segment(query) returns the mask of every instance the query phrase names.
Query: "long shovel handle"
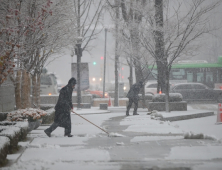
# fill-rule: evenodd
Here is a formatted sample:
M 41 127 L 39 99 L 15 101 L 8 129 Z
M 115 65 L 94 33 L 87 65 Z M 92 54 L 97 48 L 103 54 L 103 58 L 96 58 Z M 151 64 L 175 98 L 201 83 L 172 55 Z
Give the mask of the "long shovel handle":
M 109 133 L 103 129 L 93 123 L 80 115 L 73 111 L 71 111 L 82 118 L 95 126 L 103 131 L 109 135 Z

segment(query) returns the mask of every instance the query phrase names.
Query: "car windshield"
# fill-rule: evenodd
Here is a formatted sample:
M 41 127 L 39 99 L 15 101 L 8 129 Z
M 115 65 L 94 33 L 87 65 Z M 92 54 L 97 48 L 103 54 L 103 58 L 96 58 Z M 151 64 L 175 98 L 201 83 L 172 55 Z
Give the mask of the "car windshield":
M 199 90 L 203 90 L 207 88 L 203 85 L 198 84 L 194 84 L 193 87 L 194 89 Z
M 157 88 L 157 84 L 151 84 L 146 87 L 148 88 Z
M 188 89 L 192 89 L 192 85 L 190 84 L 178 84 L 180 85 L 175 85 L 174 89 L 175 88 L 177 90 L 183 90 Z
M 45 77 L 45 75 L 41 75 L 41 85 L 52 85 L 52 82 L 50 76 L 46 75 Z

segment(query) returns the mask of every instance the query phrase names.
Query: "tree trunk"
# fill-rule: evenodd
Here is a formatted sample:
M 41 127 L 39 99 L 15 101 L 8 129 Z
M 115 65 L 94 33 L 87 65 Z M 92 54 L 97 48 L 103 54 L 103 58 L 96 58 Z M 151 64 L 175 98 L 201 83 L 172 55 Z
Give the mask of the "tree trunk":
M 18 70 L 17 72 L 15 84 L 15 95 L 16 109 L 21 109 L 22 108 L 21 101 L 21 70 Z
M 129 79 L 129 83 L 130 89 L 133 84 L 133 70 L 132 63 L 132 59 L 130 56 L 130 65 L 129 63 L 130 74 L 128 78 Z
M 161 66 L 159 61 L 156 61 L 157 69 L 157 93 L 160 93 L 162 90 L 161 91 L 162 87 L 162 83 L 161 79 L 162 71 Z
M 36 80 L 37 82 L 36 78 L 36 74 L 32 75 L 32 107 L 35 108 L 37 107 L 36 103 L 38 102 L 36 101 L 37 99 L 36 100 L 37 94 L 37 84 Z
M 170 112 L 169 103 L 169 73 L 170 71 L 167 67 L 166 70 L 166 86 L 165 101 L 165 105 L 166 109 L 165 107 L 166 111 L 166 112 Z
M 141 88 L 142 98 L 142 104 L 143 108 L 148 108 L 146 107 L 145 94 L 145 90 L 144 85 L 142 89 Z
M 164 41 L 163 24 L 163 0 L 155 0 L 155 15 L 156 29 L 154 33 L 155 39 L 155 55 L 157 66 L 158 73 L 157 80 L 158 85 L 157 92 L 159 93 L 160 91 L 164 93 L 166 92 L 166 84 L 165 86 L 166 80 L 166 75 L 165 77 L 166 72 L 164 64 L 165 64 L 164 58 Z
M 28 72 L 26 72 L 27 76 L 27 87 L 26 91 L 28 92 L 26 92 L 27 94 L 26 98 L 27 96 L 27 106 L 28 108 L 31 107 L 31 100 L 30 96 L 31 92 L 31 80 L 30 73 Z
M 26 70 L 23 70 L 22 73 L 22 81 L 21 94 L 21 98 L 22 108 L 24 109 L 30 107 L 30 90 L 29 86 L 30 87 L 29 83 L 30 79 L 29 77 L 29 73 L 26 72 Z
M 26 108 L 25 102 L 26 103 L 25 93 L 27 86 L 26 80 L 26 76 L 25 72 L 27 71 L 23 70 L 22 69 L 22 74 L 21 89 L 21 105 L 22 109 Z
M 36 92 L 36 104 L 37 108 L 40 108 L 40 92 L 41 78 L 41 74 L 37 74 L 37 79 Z

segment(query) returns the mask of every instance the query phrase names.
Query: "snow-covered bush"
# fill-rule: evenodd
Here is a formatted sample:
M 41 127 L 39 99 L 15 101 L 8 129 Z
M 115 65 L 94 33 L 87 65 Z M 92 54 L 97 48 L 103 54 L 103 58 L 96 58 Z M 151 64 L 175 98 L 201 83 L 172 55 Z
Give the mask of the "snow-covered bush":
M 182 101 L 183 98 L 181 94 L 179 93 L 169 93 L 169 101 L 172 102 L 178 102 Z M 165 94 L 163 93 L 161 94 L 156 94 L 153 96 L 153 100 L 151 101 L 156 102 L 165 102 Z
M 43 111 L 45 110 L 30 108 L 26 108 L 28 109 L 20 109 L 14 112 L 8 113 L 7 117 L 7 121 L 26 121 L 26 120 L 30 122 L 36 121 L 37 120 L 41 118 L 47 114 L 47 112 Z

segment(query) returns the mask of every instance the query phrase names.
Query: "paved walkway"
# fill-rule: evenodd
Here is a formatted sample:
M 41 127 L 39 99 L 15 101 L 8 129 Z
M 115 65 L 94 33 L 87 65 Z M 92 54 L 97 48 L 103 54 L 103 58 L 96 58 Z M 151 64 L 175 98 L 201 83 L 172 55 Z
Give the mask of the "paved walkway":
M 187 170 L 191 169 L 196 170 L 221 169 L 222 165 L 222 153 L 217 151 L 222 150 L 222 142 L 215 139 L 207 139 L 207 135 L 202 139 L 184 139 L 184 135 L 185 131 L 176 124 L 180 122 L 172 123 L 168 121 L 164 121 L 153 119 L 148 114 L 147 109 L 138 109 L 139 116 L 129 116 L 125 117 L 125 107 L 110 107 L 108 111 L 99 109 L 95 107 L 90 109 L 74 110 L 77 113 L 81 115 L 107 131 L 113 134 L 113 137 L 110 137 L 105 133 L 73 113 L 71 116 L 72 122 L 72 134 L 75 136 L 71 138 L 64 137 L 64 128 L 58 128 L 52 133 L 52 137 L 48 139 L 43 130 L 49 126 L 41 126 L 37 129 L 32 131 L 28 134 L 28 140 L 24 142 L 20 142 L 21 148 L 17 154 L 8 155 L 9 166 L 1 169 L 32 170 L 37 170 L 48 169 L 59 170 L 63 169 L 94 170 L 133 170 L 137 169 L 178 170 Z M 216 117 L 216 115 L 205 117 L 198 119 L 192 119 L 196 122 L 207 119 L 210 125 L 214 125 Z M 185 124 L 189 124 L 190 120 L 185 120 Z M 214 128 L 220 128 L 219 125 Z M 215 111 L 215 109 L 208 109 L 210 110 Z M 132 115 L 132 108 L 130 114 Z

